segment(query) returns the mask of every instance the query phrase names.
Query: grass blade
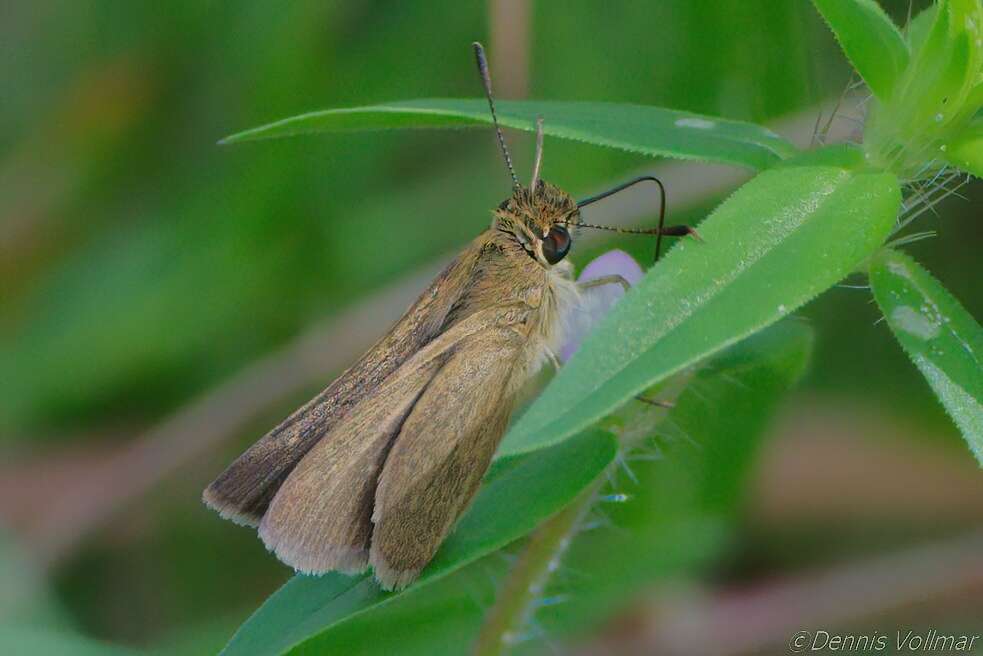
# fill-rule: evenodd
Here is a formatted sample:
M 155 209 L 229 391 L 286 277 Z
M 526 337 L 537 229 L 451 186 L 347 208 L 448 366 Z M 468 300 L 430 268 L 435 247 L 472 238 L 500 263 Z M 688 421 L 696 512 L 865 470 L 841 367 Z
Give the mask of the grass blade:
M 897 251 L 886 249 L 874 258 L 870 270 L 871 284 L 875 298 L 896 338 L 926 379 L 938 398 L 961 431 L 979 462 L 983 467 L 983 329 L 949 292 L 913 259 Z
M 898 80 L 908 64 L 909 56 L 908 46 L 898 28 L 874 0 L 812 0 L 815 6 L 830 27 L 847 57 L 875 95 L 882 101 L 888 101 Z
M 747 123 L 650 106 L 591 102 L 531 101 L 503 101 L 496 102 L 500 121 L 506 127 L 534 131 L 537 116 L 544 117 L 544 133 L 548 135 L 650 155 L 727 163 L 755 169 L 763 169 L 797 152 L 794 146 L 767 128 Z M 486 102 L 478 99 L 423 99 L 352 108 L 323 110 L 307 113 L 241 132 L 226 138 L 222 143 L 231 143 L 312 133 L 407 128 L 455 128 L 491 125 L 491 118 Z

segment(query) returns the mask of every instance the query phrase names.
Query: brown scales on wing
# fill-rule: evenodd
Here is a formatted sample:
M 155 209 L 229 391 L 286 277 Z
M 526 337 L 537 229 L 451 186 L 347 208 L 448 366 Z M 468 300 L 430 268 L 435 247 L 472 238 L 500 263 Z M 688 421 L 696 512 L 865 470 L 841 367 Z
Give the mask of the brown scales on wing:
M 469 250 L 461 254 L 440 274 L 392 329 L 369 350 L 364 356 L 323 391 L 259 440 L 228 467 L 204 492 L 203 497 L 206 503 L 225 517 L 242 524 L 256 526 L 282 483 L 301 459 L 356 403 L 374 390 L 414 353 L 431 341 L 443 329 L 446 318 L 476 263 L 478 253 Z

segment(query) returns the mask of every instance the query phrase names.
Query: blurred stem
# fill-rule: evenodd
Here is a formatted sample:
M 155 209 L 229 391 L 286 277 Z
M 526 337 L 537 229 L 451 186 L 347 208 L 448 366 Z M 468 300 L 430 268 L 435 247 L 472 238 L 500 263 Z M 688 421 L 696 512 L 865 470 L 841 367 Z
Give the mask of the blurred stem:
M 527 622 L 536 599 L 542 592 L 550 576 L 557 566 L 581 520 L 591 507 L 595 495 L 603 480 L 603 475 L 565 508 L 541 525 L 532 535 L 504 584 L 482 627 L 473 652 L 475 656 L 493 656 L 504 653 L 521 640 L 520 633 Z
M 490 0 L 489 5 L 489 17 L 491 44 L 492 68 L 499 97 L 516 99 L 527 97 L 529 88 L 530 17 L 531 11 L 528 0 Z

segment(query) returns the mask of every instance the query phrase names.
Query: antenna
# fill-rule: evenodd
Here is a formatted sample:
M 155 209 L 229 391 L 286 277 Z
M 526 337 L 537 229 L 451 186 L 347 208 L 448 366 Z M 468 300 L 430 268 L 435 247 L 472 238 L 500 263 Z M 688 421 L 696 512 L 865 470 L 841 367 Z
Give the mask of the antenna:
M 530 191 L 534 194 L 540 177 L 543 155 L 543 143 L 544 139 L 543 128 L 543 116 L 538 116 L 536 122 L 536 146 L 534 164 L 532 178 L 530 187 Z
M 639 183 L 646 181 L 654 182 L 659 186 L 660 194 L 660 210 L 658 227 L 654 229 L 629 229 L 582 223 L 572 223 L 576 226 L 595 229 L 607 230 L 627 234 L 657 235 L 655 258 L 656 262 L 660 256 L 662 236 L 690 236 L 702 242 L 702 240 L 696 230 L 691 227 L 683 225 L 675 226 L 664 226 L 666 207 L 666 193 L 663 183 L 657 178 L 653 176 L 641 176 L 606 191 L 577 202 L 578 209 L 606 198 Z
M 501 151 L 510 175 L 512 179 L 514 189 L 521 189 L 521 186 L 516 176 L 509 151 L 505 142 L 501 128 L 498 122 L 492 91 L 490 76 L 483 46 L 477 41 L 472 44 L 474 50 L 478 68 L 484 87 Z

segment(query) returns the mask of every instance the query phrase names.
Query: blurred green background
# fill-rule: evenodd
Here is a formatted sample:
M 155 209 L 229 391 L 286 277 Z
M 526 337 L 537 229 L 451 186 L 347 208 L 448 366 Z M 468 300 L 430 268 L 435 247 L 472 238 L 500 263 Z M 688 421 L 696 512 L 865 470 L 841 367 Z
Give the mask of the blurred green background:
M 253 533 L 221 521 L 199 503 L 200 490 L 233 456 L 335 376 L 386 323 L 370 312 L 339 326 L 317 350 L 333 368 L 298 373 L 274 360 L 328 320 L 343 318 L 401 280 L 422 289 L 419 273 L 478 233 L 509 188 L 489 130 L 364 133 L 216 146 L 226 134 L 307 110 L 419 97 L 479 95 L 469 43 L 485 40 L 499 96 L 654 104 L 764 123 L 795 115 L 808 134 L 822 104 L 827 110 L 849 81 L 850 70 L 817 13 L 806 0 L 676 0 L 650 3 L 546 2 L 202 2 L 130 3 L 49 1 L 7 3 L 0 11 L 0 80 L 0 432 L 0 575 L 0 623 L 77 632 L 95 639 L 174 654 L 210 653 L 290 573 L 265 551 Z M 757 470 L 729 558 L 689 584 L 709 595 L 731 586 L 784 577 L 966 534 L 983 526 L 983 480 L 953 427 L 878 317 L 866 289 L 835 288 L 800 313 L 817 330 L 818 346 L 807 380 L 785 404 Z M 975 183 L 917 222 L 939 235 L 908 247 L 977 317 L 982 317 L 980 186 Z M 548 139 L 544 176 L 579 196 L 658 163 L 638 155 Z M 979 619 L 983 579 L 948 592 L 945 617 Z M 605 239 L 572 253 L 577 264 L 614 245 L 647 259 L 652 243 Z M 509 134 L 520 171 L 528 170 L 531 147 L 528 135 Z M 672 220 L 697 221 L 720 197 L 713 191 Z M 903 600 L 875 611 L 924 618 L 926 610 Z M 204 399 L 227 414 L 183 415 Z M 881 3 L 901 23 L 909 2 Z M 240 419 L 223 428 L 229 408 Z

